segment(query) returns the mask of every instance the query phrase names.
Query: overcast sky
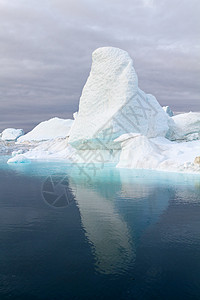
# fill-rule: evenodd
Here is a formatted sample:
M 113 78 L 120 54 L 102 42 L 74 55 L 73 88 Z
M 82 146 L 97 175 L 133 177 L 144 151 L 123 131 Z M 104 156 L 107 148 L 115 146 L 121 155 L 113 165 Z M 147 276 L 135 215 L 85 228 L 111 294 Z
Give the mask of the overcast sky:
M 133 60 L 135 68 L 139 78 L 139 85 L 143 90 L 156 96 L 161 105 L 170 105 L 174 111 L 200 111 L 200 0 L 194 0 L 11 0 L 0 0 L 0 131 L 7 127 L 30 129 L 39 122 L 54 116 L 69 118 L 78 108 L 78 104 L 81 92 L 89 73 L 91 65 L 91 54 L 97 48 L 103 46 L 115 46 L 128 51 Z

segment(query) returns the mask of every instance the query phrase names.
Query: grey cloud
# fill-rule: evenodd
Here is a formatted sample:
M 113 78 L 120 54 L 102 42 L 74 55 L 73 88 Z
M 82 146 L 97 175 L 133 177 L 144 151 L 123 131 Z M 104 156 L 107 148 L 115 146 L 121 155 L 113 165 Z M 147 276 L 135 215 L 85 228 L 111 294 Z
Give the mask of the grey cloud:
M 140 87 L 147 92 L 154 94 L 162 105 L 169 105 L 176 111 L 200 110 L 199 88 L 200 66 L 200 28 L 199 24 L 200 2 L 196 0 L 189 1 L 169 0 L 76 0 L 72 1 L 56 0 L 31 0 L 27 1 L 19 0 L 8 1 L 0 0 L 0 103 L 0 131 L 6 127 L 11 126 L 24 127 L 25 130 L 29 129 L 39 122 L 55 115 L 65 118 L 72 117 L 72 113 L 78 109 L 78 104 L 81 91 L 89 73 L 91 62 L 91 52 L 100 46 L 114 46 L 127 50 L 133 59 L 135 68 L 138 74 Z

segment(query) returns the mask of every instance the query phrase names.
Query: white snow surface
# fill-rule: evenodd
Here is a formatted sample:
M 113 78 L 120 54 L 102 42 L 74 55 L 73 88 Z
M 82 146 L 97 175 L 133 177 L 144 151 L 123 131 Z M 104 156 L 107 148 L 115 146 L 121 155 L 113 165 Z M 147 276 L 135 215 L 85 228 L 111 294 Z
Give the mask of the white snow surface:
M 170 129 L 168 133 L 168 135 L 169 139 L 174 140 L 186 140 L 184 141 L 199 140 L 200 138 L 200 112 L 190 112 L 188 113 L 180 114 L 172 117 L 172 118 L 174 122 L 170 124 Z
M 4 130 L 1 135 L 1 139 L 5 141 L 13 141 L 18 140 L 16 139 L 24 134 L 24 133 L 23 129 L 8 128 Z
M 70 131 L 69 143 L 74 147 L 78 148 L 101 149 L 112 149 L 118 146 L 114 143 L 114 139 L 125 133 L 131 132 L 140 133 L 149 137 L 164 136 L 169 128 L 168 125 L 169 118 L 157 101 L 155 97 L 149 94 L 145 94 L 138 86 L 138 78 L 133 66 L 133 62 L 128 53 L 120 49 L 111 47 L 103 47 L 94 51 L 92 55 L 92 65 L 90 73 L 81 95 L 78 114 L 75 115 L 75 121 Z
M 49 140 L 51 139 L 68 137 L 70 129 L 74 121 L 70 119 L 61 119 L 56 117 L 40 123 L 34 128 L 34 129 L 23 136 L 19 137 L 16 142 L 23 143 L 21 142 L 40 141 Z

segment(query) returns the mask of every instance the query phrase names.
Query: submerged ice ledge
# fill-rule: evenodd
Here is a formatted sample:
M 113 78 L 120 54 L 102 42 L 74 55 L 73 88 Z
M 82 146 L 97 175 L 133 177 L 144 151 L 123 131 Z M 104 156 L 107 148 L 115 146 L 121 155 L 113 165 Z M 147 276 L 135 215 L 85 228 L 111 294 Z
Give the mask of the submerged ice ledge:
M 104 164 L 114 161 L 119 168 L 150 169 L 167 171 L 200 173 L 200 167 L 199 160 L 195 158 L 200 156 L 200 113 L 191 113 L 175 116 L 169 107 L 162 108 L 154 96 L 147 94 L 139 88 L 137 75 L 133 66 L 133 62 L 128 53 L 120 49 L 111 47 L 106 47 L 95 50 L 92 56 L 92 65 L 90 74 L 81 94 L 78 112 L 74 114 L 74 120 L 63 120 L 56 118 L 41 123 L 30 132 L 18 138 L 16 142 L 25 145 L 34 144 L 34 148 L 22 154 L 15 152 L 8 163 L 20 162 L 29 162 L 33 159 L 64 159 L 74 163 L 87 163 Z

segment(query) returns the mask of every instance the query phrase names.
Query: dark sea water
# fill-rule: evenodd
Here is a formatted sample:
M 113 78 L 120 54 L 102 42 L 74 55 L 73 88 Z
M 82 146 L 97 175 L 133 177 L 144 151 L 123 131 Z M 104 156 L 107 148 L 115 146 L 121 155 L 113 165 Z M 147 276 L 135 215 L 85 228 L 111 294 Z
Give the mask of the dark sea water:
M 22 164 L 6 165 L 6 157 L 0 156 L 0 300 L 9 299 L 31 300 L 96 299 L 200 299 L 200 176 L 144 171 L 122 170 L 107 166 L 99 170 L 94 174 L 93 170 L 84 171 L 80 168 L 59 162 L 36 162 L 29 164 Z

